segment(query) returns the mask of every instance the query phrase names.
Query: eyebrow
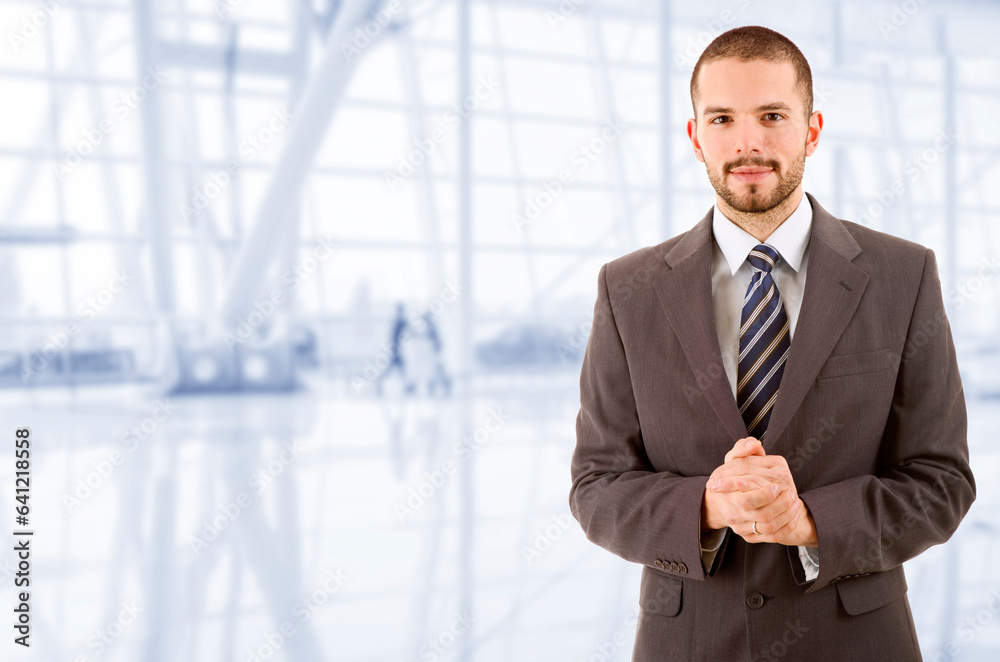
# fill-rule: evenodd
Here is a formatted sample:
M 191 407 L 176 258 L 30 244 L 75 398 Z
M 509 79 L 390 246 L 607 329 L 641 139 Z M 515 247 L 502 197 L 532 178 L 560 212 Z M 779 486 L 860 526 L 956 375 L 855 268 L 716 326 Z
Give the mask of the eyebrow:
M 791 111 L 791 108 L 782 102 L 771 102 L 773 103 L 764 104 L 759 106 L 754 109 L 754 112 L 758 113 L 768 111 L 780 110 Z M 717 106 L 711 106 L 704 109 L 704 114 L 731 114 L 735 111 L 730 108 Z

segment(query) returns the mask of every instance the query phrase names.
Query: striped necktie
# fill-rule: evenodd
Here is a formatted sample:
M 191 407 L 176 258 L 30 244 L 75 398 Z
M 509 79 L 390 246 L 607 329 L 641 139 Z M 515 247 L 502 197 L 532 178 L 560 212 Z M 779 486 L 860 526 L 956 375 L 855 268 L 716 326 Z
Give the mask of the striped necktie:
M 771 273 L 779 258 L 779 252 L 765 244 L 758 244 L 747 257 L 753 270 L 753 275 L 742 305 L 739 348 L 737 402 L 749 435 L 762 440 L 767 428 L 772 408 L 775 401 L 790 346 L 790 328 L 784 305 Z

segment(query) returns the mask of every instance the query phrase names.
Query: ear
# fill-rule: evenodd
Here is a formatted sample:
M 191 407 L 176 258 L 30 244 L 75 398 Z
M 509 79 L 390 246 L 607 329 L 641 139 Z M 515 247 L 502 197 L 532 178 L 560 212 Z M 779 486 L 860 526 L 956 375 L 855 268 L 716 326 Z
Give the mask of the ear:
M 806 156 L 811 156 L 817 149 L 823 125 L 823 117 L 821 111 L 814 111 L 810 117 L 809 121 L 809 125 L 807 133 L 807 140 L 805 152 Z
M 687 135 L 691 141 L 696 158 L 701 162 L 704 163 L 704 159 L 701 147 L 696 133 L 697 125 L 695 118 L 690 118 L 687 123 Z

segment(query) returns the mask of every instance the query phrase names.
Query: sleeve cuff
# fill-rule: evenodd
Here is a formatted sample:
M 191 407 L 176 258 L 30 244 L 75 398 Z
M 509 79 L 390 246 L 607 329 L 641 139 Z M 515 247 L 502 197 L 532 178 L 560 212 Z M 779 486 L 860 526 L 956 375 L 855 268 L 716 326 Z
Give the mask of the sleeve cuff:
M 798 546 L 798 555 L 804 571 L 806 581 L 813 581 L 818 577 L 819 571 L 819 561 L 818 548 L 814 548 Z
M 700 549 L 703 554 L 706 552 L 717 552 L 721 546 L 726 534 L 726 529 L 718 529 L 701 533 Z
M 710 574 L 717 555 L 725 539 L 727 529 L 719 529 L 700 534 L 700 542 L 701 560 L 705 574 Z

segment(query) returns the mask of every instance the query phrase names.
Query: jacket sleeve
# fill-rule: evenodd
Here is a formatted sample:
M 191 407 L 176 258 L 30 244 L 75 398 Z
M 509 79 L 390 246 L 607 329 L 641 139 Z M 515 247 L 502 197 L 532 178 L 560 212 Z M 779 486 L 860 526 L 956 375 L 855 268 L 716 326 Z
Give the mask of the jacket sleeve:
M 934 253 L 927 249 L 923 271 L 901 356 L 893 357 L 899 364 L 892 403 L 881 441 L 878 475 L 863 475 L 800 493 L 816 524 L 820 557 L 819 574 L 809 593 L 842 579 L 889 570 L 918 555 L 930 546 L 948 541 L 975 499 L 975 484 L 969 463 L 965 401 L 954 346 L 944 306 Z
M 581 407 L 576 422 L 577 441 L 571 464 L 570 510 L 592 542 L 627 560 L 693 579 L 705 579 L 701 558 L 700 535 L 701 505 L 708 476 L 689 477 L 654 471 L 645 452 L 626 354 L 610 302 L 606 263 L 598 276 L 598 296 L 580 378 Z

